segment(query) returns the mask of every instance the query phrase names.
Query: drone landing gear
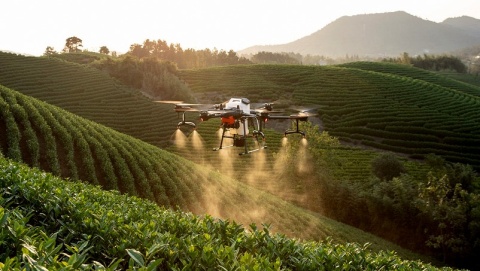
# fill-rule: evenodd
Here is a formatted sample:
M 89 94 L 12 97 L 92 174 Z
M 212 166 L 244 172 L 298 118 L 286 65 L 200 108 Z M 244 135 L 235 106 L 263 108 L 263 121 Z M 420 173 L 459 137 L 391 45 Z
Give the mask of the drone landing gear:
M 244 147 L 244 152 L 239 153 L 239 155 L 244 155 L 260 150 L 267 148 L 267 146 L 265 146 L 265 136 L 263 132 L 254 130 L 252 134 L 254 135 L 250 136 L 247 136 L 235 134 L 233 136 L 229 136 L 225 135 L 225 134 L 228 129 L 224 127 L 223 129 L 222 136 L 220 143 L 220 146 L 217 148 L 213 148 L 213 151 L 220 151 L 218 150 L 234 147 Z M 248 144 L 247 139 L 249 138 L 253 138 L 256 143 L 258 147 L 255 149 L 249 150 L 248 148 Z M 233 145 L 223 146 L 223 142 L 224 138 L 229 138 L 233 140 Z M 261 137 L 261 142 L 259 142 L 259 137 Z

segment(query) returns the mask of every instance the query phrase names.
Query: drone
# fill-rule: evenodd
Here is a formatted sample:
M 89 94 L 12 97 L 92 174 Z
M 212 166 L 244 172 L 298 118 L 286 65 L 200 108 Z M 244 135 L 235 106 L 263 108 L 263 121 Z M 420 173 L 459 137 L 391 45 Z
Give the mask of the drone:
M 177 130 L 182 126 L 189 126 L 196 130 L 196 124 L 190 121 L 186 121 L 186 112 L 199 112 L 199 117 L 200 121 L 206 121 L 213 118 L 221 118 L 221 123 L 222 133 L 219 147 L 212 150 L 216 151 L 232 147 L 238 147 L 243 148 L 243 152 L 239 153 L 241 156 L 247 154 L 267 148 L 265 144 L 265 135 L 263 131 L 265 124 L 268 120 L 283 120 L 287 119 L 292 120 L 296 124 L 294 129 L 288 129 L 284 131 L 284 136 L 292 134 L 299 134 L 306 138 L 305 132 L 299 129 L 299 121 L 307 121 L 308 118 L 316 115 L 304 110 L 296 114 L 286 115 L 277 115 L 283 111 L 277 111 L 273 110 L 273 103 L 264 103 L 262 107 L 255 109 L 251 109 L 251 104 L 248 98 L 232 98 L 225 103 L 212 105 L 207 109 L 202 109 L 203 104 L 190 104 L 172 101 L 157 101 L 164 103 L 171 103 L 175 104 L 174 110 L 178 113 L 182 115 L 182 119 L 177 125 Z M 249 148 L 248 139 L 252 139 L 255 144 L 255 148 Z M 231 145 L 224 144 L 226 139 L 231 140 Z

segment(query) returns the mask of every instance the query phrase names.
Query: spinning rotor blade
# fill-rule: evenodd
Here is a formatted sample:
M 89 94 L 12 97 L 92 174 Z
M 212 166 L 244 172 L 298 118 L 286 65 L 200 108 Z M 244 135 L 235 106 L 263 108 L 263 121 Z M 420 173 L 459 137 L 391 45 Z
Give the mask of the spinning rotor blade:
M 316 110 L 321 106 L 316 105 L 312 105 L 310 106 L 294 106 L 288 107 L 292 110 L 299 112 L 307 112 Z
M 289 115 L 292 117 L 311 117 L 318 116 L 318 114 L 317 113 L 305 112 L 298 112 L 300 113 Z
M 184 102 L 182 101 L 175 101 L 171 100 L 173 101 L 165 100 L 156 100 L 158 101 L 153 101 L 158 103 L 173 104 L 180 104 Z
M 188 107 L 177 107 L 173 109 L 177 112 L 198 112 L 201 110 L 197 109 Z
M 191 103 L 185 103 L 182 101 L 164 101 L 160 100 L 162 101 L 155 101 L 153 102 L 162 103 L 169 104 L 173 104 L 177 106 L 198 106 L 203 105 L 205 104 Z
M 292 114 L 288 116 L 276 115 L 272 115 L 267 118 L 272 119 L 296 119 L 304 121 L 305 121 L 310 117 L 314 117 L 319 115 L 317 113 L 307 112 L 300 112 L 298 113 Z
M 293 110 L 299 112 L 290 116 L 296 118 L 311 117 L 318 116 L 318 113 L 315 112 L 311 112 L 316 110 L 320 107 L 318 106 L 314 106 L 295 106 L 289 107 Z
M 286 111 L 278 110 L 270 110 L 262 108 L 257 108 L 259 109 L 256 109 L 252 112 L 259 113 L 283 113 Z
M 209 104 L 189 103 L 185 103 L 182 101 L 171 101 L 161 100 L 159 101 L 155 101 L 153 102 L 169 104 L 174 104 L 175 106 L 174 110 L 177 112 L 197 112 L 205 110 L 208 108 L 214 106 Z

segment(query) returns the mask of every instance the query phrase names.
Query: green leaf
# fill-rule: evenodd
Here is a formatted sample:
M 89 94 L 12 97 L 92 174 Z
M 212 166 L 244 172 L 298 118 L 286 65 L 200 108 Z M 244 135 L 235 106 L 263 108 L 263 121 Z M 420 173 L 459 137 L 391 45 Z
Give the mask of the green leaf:
M 134 249 L 126 249 L 127 252 L 134 261 L 138 263 L 141 267 L 144 267 L 145 265 L 144 259 L 142 254 L 138 251 Z
M 156 269 L 163 261 L 163 259 L 158 259 L 154 261 L 149 263 L 148 268 L 147 266 L 147 271 L 149 271 L 156 270 Z

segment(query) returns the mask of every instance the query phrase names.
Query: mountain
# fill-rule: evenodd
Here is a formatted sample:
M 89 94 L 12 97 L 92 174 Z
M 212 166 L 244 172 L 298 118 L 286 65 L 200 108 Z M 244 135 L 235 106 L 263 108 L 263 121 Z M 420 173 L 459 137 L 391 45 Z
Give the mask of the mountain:
M 472 18 L 459 18 L 447 20 L 441 24 L 419 18 L 402 11 L 395 12 L 349 16 L 344 16 L 334 21 L 315 33 L 287 44 L 267 46 L 254 46 L 238 52 L 243 55 L 262 51 L 299 53 L 303 55 L 323 55 L 333 57 L 343 57 L 347 55 L 353 55 L 374 57 L 397 56 L 405 52 L 414 55 L 428 53 L 437 54 L 444 53 L 480 44 L 480 35 L 475 26 L 480 24 L 480 20 Z
M 472 17 L 466 16 L 460 16 L 462 17 L 449 18 L 445 20 L 440 24 L 442 24 L 454 27 L 462 30 L 467 34 L 472 35 L 470 36 L 480 37 L 480 20 Z

